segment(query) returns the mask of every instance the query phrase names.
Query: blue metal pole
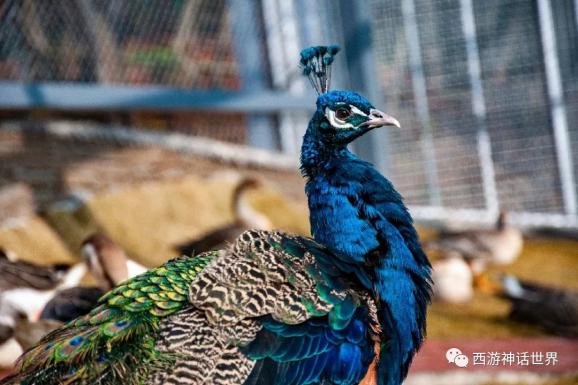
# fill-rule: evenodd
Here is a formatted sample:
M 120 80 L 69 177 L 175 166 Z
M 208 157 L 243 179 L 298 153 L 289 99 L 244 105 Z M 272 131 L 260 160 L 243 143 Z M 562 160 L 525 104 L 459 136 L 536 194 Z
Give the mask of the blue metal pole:
M 478 46 L 477 42 L 476 25 L 472 0 L 460 0 L 460 5 L 462 28 L 466 45 L 466 49 L 468 68 L 468 72 L 471 86 L 472 104 L 473 113 L 476 119 L 477 129 L 478 152 L 479 156 L 484 194 L 487 209 L 493 218 L 498 214 L 499 206 L 499 200 L 496 183 L 494 167 L 492 156 L 491 143 L 486 122 L 487 120 L 485 100 L 482 81 L 481 68 Z
M 229 8 L 232 24 L 234 46 L 243 89 L 245 91 L 257 92 L 267 90 L 269 86 L 267 81 L 268 77 L 268 72 L 263 59 L 265 55 L 261 47 L 260 40 L 262 24 L 260 16 L 259 1 L 229 0 Z M 247 124 L 249 145 L 273 150 L 278 148 L 278 141 L 272 117 L 261 114 L 253 114 L 248 117 Z

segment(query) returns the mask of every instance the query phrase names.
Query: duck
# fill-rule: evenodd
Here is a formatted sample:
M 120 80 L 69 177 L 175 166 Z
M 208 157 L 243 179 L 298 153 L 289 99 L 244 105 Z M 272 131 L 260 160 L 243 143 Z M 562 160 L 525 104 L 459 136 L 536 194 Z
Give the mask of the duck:
M 508 265 L 514 262 L 519 256 L 523 247 L 523 236 L 520 230 L 507 224 L 507 213 L 503 211 L 499 213 L 494 229 L 479 229 L 464 231 L 441 231 L 436 240 L 424 243 L 428 249 L 444 251 L 454 251 L 460 253 L 464 258 L 472 260 L 482 260 L 486 263 L 498 265 Z
M 26 316 L 21 312 L 19 312 L 7 303 L 2 310 L 0 316 L 0 368 L 3 369 L 11 368 L 16 358 L 22 354 L 24 350 L 20 344 L 17 341 L 14 335 L 14 329 L 17 322 Z
M 507 213 L 503 211 L 498 215 L 494 229 L 479 229 L 463 231 L 441 231 L 436 240 L 424 242 L 424 248 L 430 252 L 453 253 L 459 253 L 465 261 L 469 264 L 474 276 L 474 286 L 490 293 L 495 290 L 493 283 L 484 273 L 489 265 L 503 266 L 511 264 L 517 260 L 522 251 L 524 242 L 522 233 L 519 229 L 507 224 Z
M 502 289 L 500 296 L 511 303 L 509 318 L 515 321 L 533 324 L 541 327 L 547 332 L 565 337 L 574 338 L 578 337 L 578 291 L 543 285 L 533 282 L 521 280 L 512 275 L 504 274 L 500 278 Z
M 104 234 L 94 234 L 83 241 L 81 249 L 81 260 L 78 277 L 76 276 L 60 289 L 53 290 L 50 297 L 37 316 L 32 316 L 27 306 L 15 306 L 14 301 L 0 301 L 0 368 L 11 368 L 16 358 L 51 331 L 71 320 L 86 314 L 96 307 L 101 296 L 114 287 L 129 278 L 147 271 L 145 267 L 127 258 L 123 250 Z M 21 293 L 23 284 L 27 282 L 39 289 L 49 290 L 51 282 L 58 283 L 61 276 L 67 272 L 68 266 L 44 267 L 25 262 L 17 261 L 13 253 L 2 251 L 0 255 L 0 270 L 9 273 L 7 282 L 2 282 L 2 289 L 16 287 Z M 71 286 L 74 282 L 77 286 L 86 271 L 90 271 L 98 282 L 98 286 L 94 287 Z M 18 281 L 13 273 L 19 271 L 23 279 Z M 43 301 L 47 298 L 46 293 L 40 293 Z M 34 297 L 31 289 L 27 289 L 30 296 Z M 41 306 L 43 302 L 36 302 L 35 307 Z
M 82 258 L 89 266 L 91 272 L 96 275 L 100 282 L 115 282 L 122 278 L 127 279 L 145 273 L 148 268 L 129 258 L 123 249 L 109 237 L 103 233 L 98 232 L 91 235 L 84 240 L 81 247 L 81 252 Z M 101 269 L 105 266 L 109 267 L 106 271 Z M 105 277 L 106 274 L 112 274 L 112 277 Z
M 23 350 L 26 351 L 40 341 L 46 335 L 63 325 L 63 323 L 55 320 L 45 320 L 31 321 L 27 319 L 24 319 L 15 325 L 14 332 L 14 338 Z
M 462 257 L 459 253 L 452 252 L 443 259 L 432 262 L 432 279 L 434 283 L 434 298 L 439 301 L 449 303 L 464 303 L 472 299 L 473 295 L 473 273 L 470 266 Z
M 9 318 L 14 314 L 13 310 L 8 311 L 5 309 L 16 309 L 31 321 L 37 320 L 41 311 L 58 291 L 78 285 L 87 270 L 86 264 L 78 263 L 74 265 L 60 265 L 44 266 L 19 260 L 15 253 L 1 249 L 0 254 L 0 274 L 2 278 L 0 282 L 0 316 Z
M 82 243 L 80 252 L 82 262 L 86 264 L 90 272 L 97 281 L 97 286 L 91 287 L 78 286 L 62 290 L 45 306 L 40 316 L 41 320 L 56 320 L 62 322 L 67 322 L 90 312 L 97 304 L 100 297 L 108 291 L 128 279 L 146 272 L 147 268 L 128 258 L 123 249 L 107 236 L 101 233 L 95 233 L 85 239 Z
M 177 246 L 178 252 L 182 255 L 192 255 L 206 251 L 217 250 L 225 247 L 232 242 L 243 232 L 250 229 L 267 230 L 272 230 L 274 226 L 270 220 L 264 215 L 255 210 L 250 203 L 248 197 L 250 192 L 255 190 L 262 186 L 262 182 L 256 178 L 251 176 L 244 176 L 237 184 L 233 192 L 232 203 L 232 210 L 234 214 L 234 222 L 216 229 L 195 240 L 182 245 Z
M 99 299 L 108 291 L 98 287 L 85 287 L 79 286 L 60 291 L 45 306 L 40 315 L 40 320 L 53 320 L 65 323 L 88 313 L 95 308 Z
M 17 254 L 12 251 L 0 248 L 0 273 L 2 277 L 0 281 L 0 293 L 21 288 L 28 288 L 40 290 L 48 290 L 57 287 L 63 280 L 71 266 L 63 264 L 58 264 L 45 266 L 19 260 Z
M 28 319 L 27 315 L 20 310 L 8 304 L 4 305 L 2 316 L 0 316 L 0 369 L 8 369 L 12 368 L 16 360 L 23 352 L 27 350 L 43 338 L 46 334 L 63 325 L 60 321 L 46 320 L 32 321 Z

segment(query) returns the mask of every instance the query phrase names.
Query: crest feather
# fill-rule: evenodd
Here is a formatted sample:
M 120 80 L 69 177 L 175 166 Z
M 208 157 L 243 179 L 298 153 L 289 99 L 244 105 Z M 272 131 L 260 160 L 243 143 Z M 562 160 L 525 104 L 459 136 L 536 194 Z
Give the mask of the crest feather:
M 301 51 L 300 67 L 303 69 L 303 75 L 307 76 L 318 95 L 326 93 L 330 89 L 331 71 L 331 66 L 334 60 L 334 56 L 339 52 L 340 47 L 336 45 L 329 46 L 316 46 L 307 48 Z

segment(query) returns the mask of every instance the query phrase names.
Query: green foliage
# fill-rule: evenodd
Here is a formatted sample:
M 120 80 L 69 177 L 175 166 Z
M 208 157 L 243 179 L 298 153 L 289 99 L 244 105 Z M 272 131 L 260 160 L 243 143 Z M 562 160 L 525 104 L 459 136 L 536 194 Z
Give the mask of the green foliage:
M 170 47 L 156 46 L 158 47 L 151 47 L 144 49 L 135 50 L 131 52 L 128 59 L 129 63 L 134 64 L 143 65 L 153 69 L 161 67 L 174 68 L 179 64 L 179 58 Z

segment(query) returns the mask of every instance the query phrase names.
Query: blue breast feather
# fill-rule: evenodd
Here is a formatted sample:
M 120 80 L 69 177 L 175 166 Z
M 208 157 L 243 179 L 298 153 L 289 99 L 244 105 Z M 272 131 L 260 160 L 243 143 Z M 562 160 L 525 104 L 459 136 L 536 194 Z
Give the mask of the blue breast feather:
M 306 189 L 309 196 L 312 229 L 316 239 L 333 250 L 335 254 L 317 253 L 317 262 L 323 271 L 336 279 L 347 274 L 356 276 L 359 283 L 369 291 L 377 292 L 382 303 L 380 307 L 380 320 L 384 331 L 378 373 L 379 385 L 399 384 L 406 374 L 416 349 L 421 345 L 425 322 L 425 306 L 429 298 L 428 285 L 429 264 L 419 245 L 412 221 L 399 196 L 390 183 L 368 164 L 352 156 L 345 161 L 341 159 L 339 167 L 328 165 L 330 179 L 318 178 L 309 182 Z M 259 361 L 245 385 L 296 385 L 318 383 L 354 385 L 362 379 L 374 357 L 374 347 L 368 329 L 367 308 L 357 308 L 345 329 L 333 330 L 327 317 L 316 318 L 299 325 L 286 325 L 270 320 L 263 320 L 264 328 L 253 343 L 246 348 L 245 353 L 251 358 Z M 376 266 L 369 266 L 365 257 L 372 252 L 377 252 Z M 347 225 L 335 229 L 323 221 L 338 221 Z M 315 243 L 307 246 L 313 250 Z
M 324 172 L 310 179 L 306 187 L 309 202 L 311 227 L 316 241 L 326 245 L 347 264 L 357 263 L 366 267 L 357 272 L 358 279 L 380 299 L 379 316 L 384 332 L 378 375 L 380 385 L 401 383 L 406 374 L 414 354 L 423 340 L 425 332 L 426 306 L 430 299 L 429 263 L 420 245 L 411 218 L 399 195 L 390 182 L 378 173 L 371 164 L 361 161 L 349 152 L 343 152 L 340 156 L 324 164 Z M 343 223 L 337 228 L 331 223 Z
M 338 256 L 345 257 L 345 262 L 353 262 L 364 263 L 367 255 L 372 251 L 382 249 L 386 252 L 390 252 L 390 258 L 383 258 L 387 265 L 421 274 L 429 275 L 429 263 L 419 243 L 417 234 L 413 226 L 413 222 L 399 195 L 390 182 L 378 173 L 372 165 L 349 154 L 345 158 L 326 163 L 324 176 L 311 179 L 306 186 L 306 191 L 309 198 L 310 219 L 312 231 L 315 239 L 326 246 Z M 337 227 L 331 223 L 337 220 L 344 225 Z

